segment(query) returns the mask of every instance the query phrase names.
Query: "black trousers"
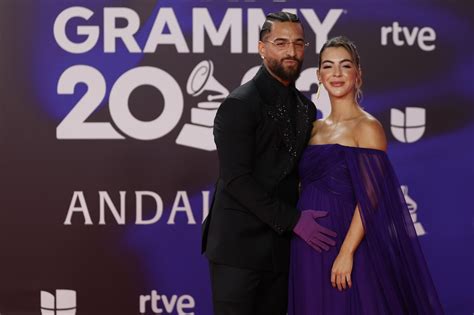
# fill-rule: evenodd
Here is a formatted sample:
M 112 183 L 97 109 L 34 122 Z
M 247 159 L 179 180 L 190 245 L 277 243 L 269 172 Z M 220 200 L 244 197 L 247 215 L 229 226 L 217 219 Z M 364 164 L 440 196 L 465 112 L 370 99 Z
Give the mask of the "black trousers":
M 210 271 L 213 300 L 214 315 L 287 315 L 288 283 L 288 273 L 278 273 L 267 271 L 261 271 L 245 269 L 225 265 L 215 264 L 210 261 Z

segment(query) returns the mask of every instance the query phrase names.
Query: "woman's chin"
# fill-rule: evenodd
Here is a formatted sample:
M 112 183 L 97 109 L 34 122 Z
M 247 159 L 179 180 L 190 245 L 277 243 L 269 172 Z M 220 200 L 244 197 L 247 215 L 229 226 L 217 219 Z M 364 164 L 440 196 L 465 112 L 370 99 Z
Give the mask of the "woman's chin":
M 334 91 L 328 91 L 328 96 L 329 94 L 330 98 L 342 99 L 347 97 L 351 94 L 350 91 L 345 91 L 338 90 Z

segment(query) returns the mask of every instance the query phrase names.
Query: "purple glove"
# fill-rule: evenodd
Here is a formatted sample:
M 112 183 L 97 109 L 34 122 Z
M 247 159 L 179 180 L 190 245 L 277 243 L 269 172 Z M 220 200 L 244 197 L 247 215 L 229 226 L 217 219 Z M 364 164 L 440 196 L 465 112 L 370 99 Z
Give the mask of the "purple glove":
M 327 251 L 330 248 L 329 245 L 333 247 L 336 243 L 334 239 L 328 237 L 328 236 L 335 237 L 338 235 L 335 232 L 324 227 L 318 224 L 315 219 L 325 217 L 328 213 L 327 211 L 305 210 L 301 212 L 300 218 L 293 230 L 293 232 L 301 238 L 310 246 L 318 252 L 322 252 L 323 249 Z

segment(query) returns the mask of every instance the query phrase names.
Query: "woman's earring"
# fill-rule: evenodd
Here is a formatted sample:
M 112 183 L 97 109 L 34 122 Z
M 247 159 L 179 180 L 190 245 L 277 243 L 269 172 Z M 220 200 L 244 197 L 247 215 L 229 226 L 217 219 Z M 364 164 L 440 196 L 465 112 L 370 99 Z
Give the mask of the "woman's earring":
M 321 90 L 322 88 L 322 84 L 320 81 L 318 84 L 318 89 L 316 95 L 316 99 L 319 99 Z
M 264 57 L 265 56 L 261 55 L 261 59 L 264 59 Z

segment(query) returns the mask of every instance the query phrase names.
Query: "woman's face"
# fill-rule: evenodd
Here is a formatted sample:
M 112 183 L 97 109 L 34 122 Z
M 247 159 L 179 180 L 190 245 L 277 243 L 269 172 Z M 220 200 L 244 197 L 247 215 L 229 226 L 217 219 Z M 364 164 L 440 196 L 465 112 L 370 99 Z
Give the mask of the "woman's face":
M 319 81 L 323 84 L 330 97 L 343 98 L 350 97 L 351 99 L 355 99 L 356 86 L 360 84 L 360 75 L 359 70 L 348 51 L 342 47 L 329 47 L 324 50 L 321 57 L 321 66 L 317 73 Z

